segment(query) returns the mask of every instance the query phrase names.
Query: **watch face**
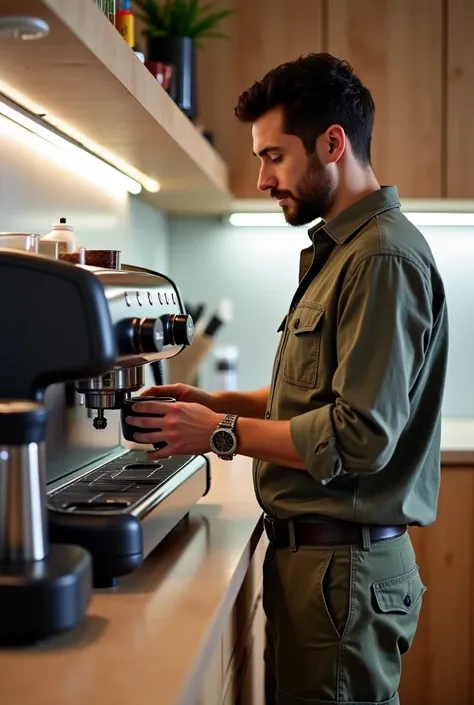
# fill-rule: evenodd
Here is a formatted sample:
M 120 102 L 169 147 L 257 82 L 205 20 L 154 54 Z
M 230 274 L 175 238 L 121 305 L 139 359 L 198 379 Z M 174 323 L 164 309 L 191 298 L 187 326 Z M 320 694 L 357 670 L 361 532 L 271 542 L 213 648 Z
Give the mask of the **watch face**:
M 236 445 L 236 441 L 232 432 L 225 430 L 218 430 L 213 434 L 212 439 L 213 444 L 216 450 L 219 454 L 223 454 L 232 453 L 234 450 Z

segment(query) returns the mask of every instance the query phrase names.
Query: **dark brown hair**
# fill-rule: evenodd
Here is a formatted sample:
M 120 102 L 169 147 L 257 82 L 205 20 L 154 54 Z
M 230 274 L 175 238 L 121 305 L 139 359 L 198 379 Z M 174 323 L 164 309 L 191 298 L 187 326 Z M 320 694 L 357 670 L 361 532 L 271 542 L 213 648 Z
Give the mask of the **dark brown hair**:
M 355 156 L 362 165 L 370 165 L 370 150 L 375 108 L 371 93 L 361 82 L 347 62 L 326 53 L 313 53 L 283 64 L 269 71 L 262 80 L 256 82 L 240 95 L 235 111 L 236 117 L 243 122 L 254 122 L 272 108 L 282 106 L 285 117 L 284 132 L 300 137 L 308 154 L 314 151 L 316 138 L 332 124 L 340 124 L 349 139 Z

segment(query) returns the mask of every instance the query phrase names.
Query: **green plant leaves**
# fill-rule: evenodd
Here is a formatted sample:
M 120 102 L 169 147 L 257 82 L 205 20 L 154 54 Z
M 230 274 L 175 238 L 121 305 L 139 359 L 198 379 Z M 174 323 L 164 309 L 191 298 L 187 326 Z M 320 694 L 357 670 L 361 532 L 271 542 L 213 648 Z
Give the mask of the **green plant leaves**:
M 135 0 L 135 4 L 138 9 L 135 14 L 146 26 L 143 34 L 150 37 L 157 36 L 185 36 L 200 40 L 205 37 L 222 38 L 228 37 L 221 32 L 217 31 L 218 25 L 227 17 L 233 14 L 233 10 L 213 11 L 214 3 L 208 3 L 202 6 L 199 5 L 199 0 L 161 0 Z

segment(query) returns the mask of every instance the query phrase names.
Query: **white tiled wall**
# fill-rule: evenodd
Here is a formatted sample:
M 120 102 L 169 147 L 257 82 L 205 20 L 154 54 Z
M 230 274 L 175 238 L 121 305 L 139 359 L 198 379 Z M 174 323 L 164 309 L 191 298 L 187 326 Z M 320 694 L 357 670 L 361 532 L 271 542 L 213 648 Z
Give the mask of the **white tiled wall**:
M 204 301 L 211 312 L 223 296 L 231 298 L 234 305 L 234 321 L 217 337 L 216 344 L 237 343 L 240 353 L 239 380 L 241 389 L 251 389 L 268 384 L 278 334 L 276 330 L 288 306 L 296 285 L 300 250 L 310 244 L 305 229 L 279 228 L 236 228 L 215 220 L 199 221 L 182 219 L 170 221 L 170 241 L 171 273 L 180 283 L 185 297 L 192 303 Z M 474 417 L 474 241 L 474 228 L 443 228 L 431 227 L 422 229 L 431 246 L 445 282 L 450 315 L 451 343 L 444 411 L 446 417 Z M 215 385 L 209 358 L 202 370 L 201 383 L 208 389 Z

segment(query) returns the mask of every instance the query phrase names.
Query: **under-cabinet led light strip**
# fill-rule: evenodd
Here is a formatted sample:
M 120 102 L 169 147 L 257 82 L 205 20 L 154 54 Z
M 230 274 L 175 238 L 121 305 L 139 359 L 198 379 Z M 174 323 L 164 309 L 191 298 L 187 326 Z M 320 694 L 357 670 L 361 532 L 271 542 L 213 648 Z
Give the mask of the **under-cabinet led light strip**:
M 141 193 L 142 187 L 151 192 L 157 192 L 161 189 L 159 183 L 145 176 L 138 181 L 135 170 L 133 178 L 75 142 L 66 135 L 30 113 L 4 96 L 0 94 L 0 115 L 15 123 L 42 140 L 43 144 L 37 144 L 39 150 L 45 155 L 53 158 L 89 180 L 97 183 L 101 183 L 110 190 L 125 190 L 133 194 Z M 30 142 L 30 146 L 34 145 Z
M 411 222 L 418 227 L 436 226 L 447 227 L 465 227 L 474 226 L 474 213 L 424 212 L 408 212 L 404 211 L 404 213 Z M 232 226 L 241 227 L 277 227 L 286 226 L 287 224 L 282 213 L 243 212 L 234 212 L 229 217 L 229 222 Z

